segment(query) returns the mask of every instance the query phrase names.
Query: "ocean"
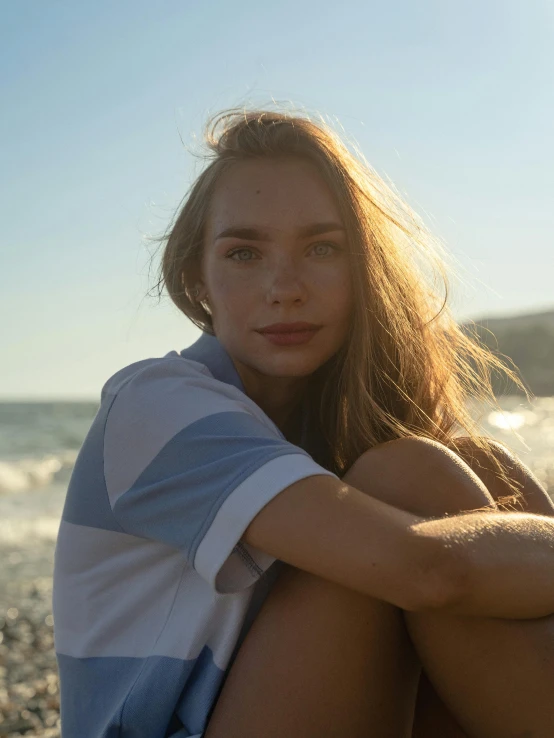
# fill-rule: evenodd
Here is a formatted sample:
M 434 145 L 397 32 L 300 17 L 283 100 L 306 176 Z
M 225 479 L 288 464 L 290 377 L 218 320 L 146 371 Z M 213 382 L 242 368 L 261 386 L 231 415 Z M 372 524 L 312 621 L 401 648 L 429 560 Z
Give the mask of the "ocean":
M 0 407 L 0 543 L 4 566 L 0 568 L 0 610 L 11 602 L 5 602 L 6 580 L 23 579 L 28 581 L 51 578 L 53 563 L 53 552 L 68 483 L 79 450 L 100 405 L 94 402 L 1 402 Z

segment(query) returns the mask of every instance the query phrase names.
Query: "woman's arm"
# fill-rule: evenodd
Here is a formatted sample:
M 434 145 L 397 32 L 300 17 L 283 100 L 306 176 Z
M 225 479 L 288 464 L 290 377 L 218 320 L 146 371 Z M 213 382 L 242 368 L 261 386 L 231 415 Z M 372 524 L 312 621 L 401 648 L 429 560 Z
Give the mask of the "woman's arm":
M 271 500 L 254 518 L 243 535 L 244 542 L 295 567 L 351 589 L 408 610 L 434 608 L 458 593 L 454 568 L 450 563 L 453 557 L 448 557 L 448 567 L 440 540 L 431 536 L 414 535 L 413 526 L 425 519 L 380 501 L 334 477 L 315 474 L 292 484 Z
M 386 444 L 386 461 L 377 478 L 370 479 L 362 492 L 333 477 L 313 476 L 298 482 L 277 495 L 253 520 L 243 537 L 246 542 L 296 567 L 411 611 L 438 610 L 466 615 L 521 619 L 542 617 L 554 613 L 554 519 L 533 514 L 496 512 L 493 500 L 482 481 L 460 458 L 440 444 L 419 439 L 404 439 Z M 372 498 L 370 489 L 390 486 L 407 485 L 405 500 L 416 486 L 431 487 L 440 511 L 441 487 L 456 485 L 460 499 L 484 500 L 467 506 L 468 513 L 427 520 Z M 490 502 L 488 512 L 474 511 Z
M 475 512 L 415 524 L 414 529 L 417 534 L 437 540 L 456 558 L 464 564 L 459 568 L 465 572 L 465 577 L 457 598 L 440 608 L 443 612 L 459 615 L 516 619 L 530 619 L 544 617 L 554 613 L 554 518 L 527 513 Z
M 531 513 L 535 516 L 545 516 L 554 519 L 554 502 L 546 490 L 528 467 L 508 448 L 500 442 L 489 439 L 495 457 L 503 466 L 512 482 L 516 482 L 520 489 L 520 498 L 517 503 L 523 513 Z M 494 471 L 489 459 L 482 449 L 476 446 L 471 437 L 456 438 L 457 447 L 455 451 L 462 459 L 477 475 L 486 486 L 490 494 L 499 505 L 513 493 L 504 480 L 498 477 Z M 516 568 L 509 573 L 511 577 L 524 578 L 526 573 Z M 477 570 L 486 577 L 486 570 Z M 540 587 L 540 581 L 535 581 L 535 586 Z M 532 526 L 538 521 L 532 519 Z M 554 609 L 549 612 L 554 613 Z

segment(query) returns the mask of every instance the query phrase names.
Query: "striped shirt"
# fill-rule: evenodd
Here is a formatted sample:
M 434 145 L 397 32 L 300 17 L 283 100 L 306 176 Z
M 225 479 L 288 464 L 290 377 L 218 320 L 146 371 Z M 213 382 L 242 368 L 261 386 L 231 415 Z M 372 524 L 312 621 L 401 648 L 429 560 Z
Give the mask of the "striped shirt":
M 233 362 L 217 338 L 205 333 L 188 349 L 133 363 L 113 375 L 102 388 L 100 407 L 80 451 L 70 481 L 56 545 L 53 600 L 55 645 L 60 677 L 62 738 L 201 738 L 232 661 L 282 563 L 240 540 L 252 519 L 274 496 L 296 481 L 314 475 L 335 475 L 314 461 L 304 449 L 289 442 L 266 414 L 247 396 Z

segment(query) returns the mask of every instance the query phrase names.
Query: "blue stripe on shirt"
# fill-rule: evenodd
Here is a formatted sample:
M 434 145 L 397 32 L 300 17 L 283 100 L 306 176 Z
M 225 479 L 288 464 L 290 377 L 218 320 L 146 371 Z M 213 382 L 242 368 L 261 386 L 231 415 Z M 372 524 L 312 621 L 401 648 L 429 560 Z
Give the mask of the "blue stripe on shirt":
M 113 400 L 101 406 L 80 450 L 73 469 L 62 514 L 62 520 L 78 525 L 89 526 L 119 532 L 124 531 L 114 518 L 107 491 L 103 467 L 104 431 L 107 417 Z
M 187 732 L 178 735 L 196 735 L 206 728 L 207 716 L 214 697 L 222 682 L 225 673 L 214 664 L 211 650 L 206 645 L 197 658 L 185 661 L 164 656 L 152 656 L 147 658 L 109 657 L 75 658 L 58 653 L 58 662 L 61 685 L 61 713 L 65 735 L 74 738 L 87 734 L 100 738 L 135 738 L 137 725 L 141 726 L 141 734 L 150 738 L 166 738 L 168 726 L 164 721 L 175 710 Z M 73 689 L 72 684 L 79 684 L 79 690 Z M 154 706 L 151 699 L 152 694 L 156 697 Z
M 297 452 L 310 458 L 303 450 L 278 437 L 268 437 L 269 431 L 255 418 L 245 412 L 224 412 L 210 415 L 189 425 L 171 439 L 157 455 L 127 492 L 119 497 L 113 507 L 115 517 L 126 533 L 160 541 L 183 550 L 192 565 L 199 542 L 209 528 L 221 505 L 240 483 L 258 469 L 277 457 Z

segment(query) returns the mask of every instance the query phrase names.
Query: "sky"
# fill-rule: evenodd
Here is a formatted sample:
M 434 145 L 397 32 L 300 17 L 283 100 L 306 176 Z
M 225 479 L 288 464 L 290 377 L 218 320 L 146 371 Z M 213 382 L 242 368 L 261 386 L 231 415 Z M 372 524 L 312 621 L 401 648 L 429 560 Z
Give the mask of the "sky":
M 188 347 L 201 334 L 165 296 L 160 302 L 153 293 L 160 252 L 151 238 L 162 234 L 189 187 L 204 165 L 198 157 L 204 124 L 210 116 L 228 107 L 282 104 L 328 120 L 407 201 L 445 245 L 458 273 L 450 305 L 457 320 L 554 309 L 554 4 L 548 0 L 389 1 L 345 0 L 340 3 L 282 0 L 278 3 L 213 0 L 98 0 L 75 3 L 58 0 L 4 0 L 0 30 L 0 210 L 2 225 L 0 237 L 0 399 L 98 399 L 104 382 L 123 365 Z

